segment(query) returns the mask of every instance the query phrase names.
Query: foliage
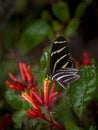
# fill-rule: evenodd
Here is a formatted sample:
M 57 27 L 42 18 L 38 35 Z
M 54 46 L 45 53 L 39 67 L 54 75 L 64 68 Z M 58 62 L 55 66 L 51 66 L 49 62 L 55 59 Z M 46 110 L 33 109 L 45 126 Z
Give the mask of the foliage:
M 25 30 L 21 37 L 20 42 L 21 48 L 24 48 L 22 49 L 27 51 L 24 53 L 30 52 L 28 51 L 32 51 L 30 50 L 35 47 L 42 42 L 45 38 L 46 37 L 50 37 L 54 34 L 53 33 L 51 29 L 46 22 L 42 20 L 38 20 Z M 44 30 L 43 28 L 44 26 Z
M 56 124 L 52 122 L 50 122 L 51 125 L 55 124 L 54 125 L 59 128 L 56 129 L 69 130 L 74 130 L 72 129 L 79 130 L 90 129 L 94 130 L 97 128 L 96 119 L 97 115 L 96 110 L 93 114 L 93 109 L 92 109 L 94 104 L 97 108 L 96 104 L 98 102 L 97 91 L 97 81 L 96 66 L 94 62 L 92 62 L 92 65 L 85 65 L 80 67 L 79 70 L 80 79 L 75 82 L 71 84 L 71 86 L 66 88 L 66 90 L 63 90 L 63 88 L 61 88 L 63 91 L 60 91 L 60 86 L 58 90 L 58 94 L 61 95 L 61 96 L 57 98 L 55 103 L 53 104 L 52 105 L 52 109 L 51 106 L 48 104 L 46 102 L 45 106 L 46 104 L 45 108 L 43 105 L 45 105 L 42 103 L 41 107 L 42 115 L 40 115 L 43 121 L 37 119 L 36 119 L 36 123 L 34 123 L 33 119 L 30 126 L 30 122 L 27 121 L 28 127 L 30 129 L 34 128 L 34 129 L 38 130 L 39 129 L 47 128 L 47 121 L 45 117 L 50 118 L 47 116 L 49 116 L 47 112 L 48 106 L 49 105 L 49 108 L 48 113 L 50 110 L 51 120 L 54 118 L 53 120 L 60 122 L 65 128 Z M 21 129 L 23 121 L 27 117 L 26 112 L 27 111 L 31 112 L 32 111 L 28 109 L 32 109 L 32 102 L 31 105 L 26 102 L 25 102 L 22 100 L 20 100 L 18 93 L 16 93 L 10 90 L 9 92 L 9 89 L 6 93 L 6 96 L 8 101 L 14 108 L 18 110 L 18 111 L 14 113 L 13 118 L 14 123 L 16 124 L 15 127 Z M 44 72 L 46 68 L 43 66 L 47 63 L 48 59 L 47 54 L 45 57 L 45 53 L 44 53 L 41 60 L 41 70 Z M 35 93 L 33 96 L 37 98 L 35 99 L 41 102 L 39 103 L 43 102 L 39 100 L 39 97 Z M 39 82 L 45 78 L 45 75 L 43 78 L 43 74 L 38 74 L 40 75 L 40 79 Z M 47 87 L 46 83 L 50 84 L 49 83 L 46 79 L 44 82 L 44 87 Z M 24 94 L 23 98 L 24 97 L 26 99 L 28 98 L 29 103 L 32 101 L 29 101 L 29 97 Z M 44 88 L 44 97 L 46 92 L 46 96 L 47 94 L 47 89 Z M 43 84 L 41 83 L 39 88 L 38 88 L 40 91 L 40 86 L 42 90 L 43 88 Z M 34 105 L 33 111 L 37 106 L 39 110 L 39 108 L 38 104 Z M 33 93 L 32 92 L 32 90 L 30 90 L 31 92 L 33 94 L 35 90 L 33 90 Z M 44 100 L 48 101 L 47 100 L 47 95 L 46 97 Z M 97 100 L 94 103 L 93 105 L 92 103 L 93 101 Z M 34 117 L 32 118 L 37 118 L 38 117 Z M 42 73 L 41 71 L 38 73 Z M 50 95 L 52 94 L 50 91 Z M 46 117 L 43 115 L 44 113 Z M 21 105 L 18 104 L 22 103 L 21 104 Z M 37 115 L 36 115 L 36 116 L 40 117 Z M 45 120 L 46 120 L 45 123 L 44 120 Z M 37 124 L 38 126 L 38 127 L 36 126 Z M 51 99 L 50 102 L 52 101 Z M 97 110 L 98 108 L 95 109 Z M 17 107 L 16 105 L 17 103 Z M 92 119 L 92 123 L 91 121 Z
M 73 16 L 71 16 L 69 4 L 68 2 L 59 1 L 55 2 L 45 3 L 45 1 L 40 1 L 40 0 L 36 2 L 34 1 L 31 2 L 31 6 L 33 6 L 33 8 L 31 9 L 29 9 L 29 1 L 25 0 L 26 1 L 20 0 L 17 2 L 16 13 L 19 17 L 12 16 L 12 20 L 10 17 L 11 20 L 9 20 L 8 25 L 2 33 L 3 34 L 4 42 L 4 48 L 9 50 L 10 49 L 20 48 L 19 51 L 21 53 L 25 55 L 26 55 L 30 52 L 37 46 L 42 43 L 46 38 L 51 39 L 57 35 L 58 34 L 62 34 L 68 36 L 69 38 L 77 33 L 79 26 L 82 21 L 81 20 L 84 15 L 87 8 L 92 1 L 90 0 L 85 0 L 79 3 L 76 8 Z M 3 49 L 0 53 L 0 57 L 2 53 Z M 24 17 L 21 15 L 25 15 L 25 17 Z M 46 7 L 49 6 L 49 9 Z M 27 12 L 30 11 L 31 11 L 32 9 L 32 12 Z
M 0 79 L 1 89 L 0 94 L 3 98 L 0 102 L 0 110 L 4 112 L 4 110 L 11 113 L 12 119 L 12 123 L 9 127 L 9 129 L 14 129 L 14 130 L 18 129 L 22 130 L 25 126 L 29 130 L 35 129 L 36 130 L 51 129 L 76 130 L 97 130 L 98 126 L 98 112 L 97 114 L 98 106 L 98 98 L 97 94 L 98 90 L 98 80 L 97 82 L 98 77 L 97 66 L 93 61 L 91 65 L 80 65 L 79 71 L 80 79 L 72 84 L 65 90 L 59 86 L 56 85 L 55 90 L 53 94 L 58 97 L 52 98 L 56 101 L 52 102 L 52 106 L 48 104 L 49 109 L 47 111 L 47 104 L 43 103 L 38 108 L 40 107 L 39 113 L 42 118 L 40 120 L 39 118 L 30 116 L 30 110 L 34 109 L 31 103 L 23 100 L 22 96 L 22 92 L 30 92 L 30 88 L 27 87 L 26 90 L 18 91 L 9 90 L 7 85 L 6 97 L 7 105 L 4 100 L 4 96 L 6 88 L 4 84 L 5 79 L 7 79 L 7 74 L 9 71 L 17 74 L 17 79 L 21 78 L 17 73 L 16 64 L 16 60 L 21 61 L 23 59 L 31 64 L 34 62 L 34 68 L 32 70 L 37 71 L 36 76 L 34 75 L 34 85 L 36 89 L 35 93 L 31 94 L 36 101 L 38 101 L 38 96 L 42 102 L 45 95 L 40 95 L 44 93 L 43 86 L 44 86 L 43 81 L 47 76 L 46 74 L 48 69 L 50 55 L 49 54 L 49 49 L 50 45 L 48 43 L 54 39 L 58 35 L 62 34 L 70 38 L 78 33 L 79 27 L 82 21 L 82 18 L 85 14 L 86 9 L 92 1 L 90 0 L 84 0 L 78 4 L 72 16 L 70 10 L 68 1 L 58 1 L 54 2 L 46 3 L 40 0 L 31 2 L 33 6 L 33 11 L 29 10 L 28 0 L 20 0 L 17 5 L 17 12 L 16 12 L 19 17 L 15 18 L 16 15 L 11 17 L 5 30 L 2 31 L 3 36 L 0 40 L 2 41 L 2 38 L 4 38 L 1 51 L 0 49 L 0 60 L 2 60 L 0 72 L 1 72 Z M 48 95 L 51 95 L 51 92 L 53 85 L 52 83 L 49 83 L 50 86 Z M 49 48 L 42 53 L 40 53 L 45 47 Z M 23 81 L 18 83 L 19 87 L 25 82 Z M 33 59 L 31 53 L 38 52 L 35 54 Z M 0 117 L 0 126 L 3 118 Z M 24 11 L 25 13 L 25 17 L 22 16 Z M 37 63 L 35 59 L 40 59 Z M 0 116 L 4 116 L 1 111 Z M 16 81 L 13 83 L 15 86 Z M 28 86 L 32 84 L 30 80 L 30 84 Z M 37 64 L 40 62 L 40 65 Z M 28 110 L 29 112 L 29 117 L 28 114 Z

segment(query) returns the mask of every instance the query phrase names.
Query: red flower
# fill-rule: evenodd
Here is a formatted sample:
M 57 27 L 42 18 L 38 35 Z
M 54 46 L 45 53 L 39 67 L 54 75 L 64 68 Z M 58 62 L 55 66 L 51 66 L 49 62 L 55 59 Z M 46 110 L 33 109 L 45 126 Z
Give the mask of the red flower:
M 58 93 L 59 92 L 54 92 L 54 91 L 56 84 L 57 83 L 53 83 L 49 94 L 49 87 L 50 81 L 47 79 L 45 79 L 44 82 L 44 103 L 48 106 L 52 104 L 50 103 L 54 103 L 56 99 L 56 97 L 55 97 Z
M 56 84 L 54 83 L 53 82 L 50 92 L 49 89 L 50 80 L 48 80 L 47 77 L 44 81 L 44 93 L 43 93 L 42 92 L 41 88 L 39 92 L 40 92 L 39 96 L 36 91 L 37 90 L 31 89 L 29 95 L 27 92 L 23 92 L 22 94 L 22 98 L 28 101 L 29 103 L 33 105 L 34 109 L 40 109 L 41 106 L 47 106 L 48 108 L 51 104 L 52 102 L 53 104 L 56 100 L 56 96 L 58 93 L 59 92 L 54 92 L 54 89 Z M 42 94 L 45 96 L 43 98 Z
M 47 120 L 45 116 L 45 114 L 43 114 L 40 110 L 34 109 L 33 111 L 31 108 L 28 112 L 27 110 L 27 114 L 33 117 L 34 118 L 38 118 L 36 117 L 43 119 L 43 120 Z
M 84 51 L 83 56 L 83 61 L 82 65 L 90 65 L 90 60 L 86 51 L 85 53 Z
M 54 93 L 54 90 L 56 85 L 57 84 L 53 83 L 51 89 L 50 88 L 50 80 L 48 80 L 47 77 L 44 81 L 44 92 L 42 92 L 41 88 L 39 91 L 39 95 L 37 92 L 37 88 L 36 90 L 32 89 L 31 89 L 29 93 L 25 92 L 22 93 L 22 98 L 30 103 L 33 107 L 33 109 L 28 110 L 27 113 L 29 115 L 33 118 L 40 118 L 46 121 L 51 125 L 56 126 L 54 127 L 61 129 L 59 130 L 64 130 L 64 127 L 62 126 L 58 123 L 53 120 L 50 113 L 50 107 L 51 109 L 50 105 L 54 103 L 56 100 L 56 98 L 57 100 L 56 95 L 59 93 L 55 91 Z M 47 112 L 47 117 L 46 115 Z M 43 110 L 44 108 L 44 112 Z
M 20 63 L 19 66 L 21 74 L 22 80 L 23 81 L 18 80 L 12 73 L 9 73 L 9 77 L 15 82 L 9 81 L 7 81 L 7 83 L 10 87 L 10 89 L 15 90 L 21 92 L 21 95 L 23 99 L 27 101 L 31 104 L 33 108 L 27 111 L 26 113 L 33 118 L 40 118 L 48 122 L 51 127 L 51 125 L 53 126 L 60 129 L 60 130 L 64 130 L 64 127 L 59 124 L 60 123 L 55 122 L 51 116 L 50 112 L 51 106 L 57 99 L 56 97 L 58 93 L 59 92 L 54 91 L 56 85 L 54 82 L 51 87 L 50 84 L 50 79 L 49 81 L 46 77 L 46 79 L 44 79 L 44 86 L 42 91 L 42 89 L 38 89 L 38 87 L 34 86 L 33 81 L 34 81 L 34 77 L 31 73 L 30 70 L 30 66 L 26 66 L 25 63 Z
M 31 98 L 26 92 L 24 93 L 22 93 L 22 95 L 23 99 L 27 100 L 30 104 L 32 104 L 34 108 L 40 110 L 39 104 L 38 106 L 37 103 L 33 100 L 35 99 Z
M 22 81 L 19 80 L 11 73 L 8 74 L 9 76 L 14 82 L 10 81 L 6 81 L 6 82 L 10 87 L 10 89 L 22 92 L 23 91 L 25 91 L 25 89 L 31 88 L 35 89 L 36 88 L 33 83 L 34 79 L 34 77 L 31 73 L 30 70 L 30 66 L 26 66 L 26 64 L 24 63 L 19 63 L 20 73 L 21 73 Z
M 31 108 L 27 113 L 33 117 L 33 118 L 37 117 L 44 118 L 45 120 L 45 115 L 42 113 L 41 108 L 42 107 L 46 106 L 49 107 L 49 105 L 53 99 L 54 95 L 55 97 L 57 93 L 56 91 L 55 93 L 53 88 L 55 87 L 54 83 L 52 86 L 51 91 L 49 96 L 49 88 L 50 80 L 46 79 L 44 81 L 44 93 L 42 93 L 41 88 L 39 92 L 40 92 L 38 96 L 37 92 L 33 89 L 31 89 L 29 95 L 27 92 L 23 93 L 22 94 L 22 98 L 26 100 L 33 106 L 33 111 Z M 43 96 L 44 94 L 44 98 Z

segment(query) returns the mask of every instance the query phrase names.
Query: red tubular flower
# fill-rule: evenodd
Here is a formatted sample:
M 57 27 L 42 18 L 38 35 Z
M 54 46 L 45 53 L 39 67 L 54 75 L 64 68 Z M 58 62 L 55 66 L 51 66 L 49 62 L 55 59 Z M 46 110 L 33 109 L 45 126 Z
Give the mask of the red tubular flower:
M 35 106 L 36 109 L 38 108 L 36 106 L 40 106 L 38 107 L 44 106 L 44 105 L 49 107 L 51 103 L 52 103 L 56 100 L 56 96 L 58 93 L 59 92 L 54 92 L 55 87 L 56 83 L 53 83 L 51 89 L 50 90 L 50 94 L 49 92 L 49 88 L 50 80 L 47 79 L 47 77 L 44 81 L 44 98 L 42 94 L 43 94 L 41 88 L 39 91 L 39 96 L 38 93 L 35 91 L 37 90 L 31 89 L 29 93 L 31 94 L 27 94 L 26 92 L 22 93 L 22 97 L 34 106 Z
M 30 96 L 36 100 L 36 101 L 39 105 L 43 105 L 44 103 L 40 96 L 39 97 L 37 93 L 36 95 L 36 92 L 32 89 L 30 92 Z
M 18 80 L 12 73 L 9 73 L 9 77 L 14 81 L 6 81 L 6 82 L 10 87 L 10 89 L 15 90 L 21 92 L 21 94 L 22 98 L 30 103 L 33 107 L 33 109 L 28 110 L 27 113 L 29 115 L 33 118 L 40 118 L 48 122 L 50 124 L 48 125 L 56 126 L 54 127 L 61 129 L 59 130 L 64 130 L 64 127 L 63 127 L 58 123 L 53 120 L 50 113 L 50 109 L 51 109 L 50 105 L 54 103 L 57 100 L 56 95 L 59 93 L 55 91 L 54 90 L 56 85 L 57 84 L 53 83 L 51 89 L 50 86 L 50 79 L 49 81 L 46 77 L 46 79 L 44 79 L 44 87 L 43 89 L 45 90 L 39 89 L 38 91 L 38 87 L 36 88 L 33 83 L 34 77 L 31 73 L 30 70 L 30 66 L 26 66 L 26 64 L 24 63 L 19 63 L 20 73 L 21 73 L 22 81 Z M 47 113 L 47 117 L 46 115 Z
M 31 88 L 35 89 L 36 88 L 33 83 L 34 77 L 31 73 L 30 70 L 30 66 L 26 66 L 26 64 L 21 62 L 20 64 L 19 62 L 20 74 L 21 72 L 22 81 L 18 80 L 12 73 L 9 73 L 9 77 L 15 82 L 10 81 L 6 81 L 6 82 L 10 87 L 10 89 L 18 91 L 22 91 L 20 92 L 25 91 L 25 89 Z
M 25 64 L 20 62 L 19 65 L 20 70 L 22 78 L 22 79 L 25 83 L 27 80 L 27 76 L 26 78 L 25 72 L 23 68 L 23 64 Z
M 50 107 L 51 109 L 50 105 L 55 102 L 57 98 L 55 96 L 59 93 L 54 91 L 56 84 L 57 83 L 53 83 L 51 88 L 49 92 L 50 79 L 49 81 L 47 78 L 44 80 L 44 92 L 43 94 L 41 88 L 39 91 L 39 96 L 38 93 L 37 94 L 36 90 L 32 89 L 30 90 L 30 94 L 25 93 L 27 92 L 23 93 L 22 94 L 22 98 L 26 100 L 31 104 L 33 105 L 34 109 L 31 109 L 27 111 L 27 114 L 31 116 L 33 118 L 40 118 L 48 122 L 50 126 L 51 125 L 55 127 L 61 129 L 59 130 L 64 130 L 64 127 L 52 119 L 50 112 Z M 44 112 L 42 108 L 42 106 L 44 108 Z M 44 93 L 44 97 L 42 96 Z M 47 117 L 46 115 L 47 112 Z
M 90 65 L 90 60 L 86 51 L 85 53 L 84 51 L 83 56 L 83 61 L 82 65 Z
M 28 80 L 28 81 L 32 83 L 34 79 L 34 77 L 31 73 L 30 70 L 30 66 L 26 67 L 26 66 L 23 62 L 23 67 L 25 74 L 26 72 L 26 76 Z
M 46 118 L 44 114 L 42 112 L 35 109 L 34 110 L 30 109 L 32 110 L 27 111 L 27 114 L 33 117 L 34 118 L 38 118 L 36 117 L 41 118 L 45 120 L 46 120 Z
M 48 96 L 49 92 L 49 87 L 50 81 L 46 78 L 44 81 L 44 101 L 47 106 L 49 102 L 49 94 Z
M 40 108 L 43 103 L 43 102 L 37 94 L 33 91 L 31 92 L 33 93 L 29 95 L 26 93 L 22 93 L 22 98 L 26 100 L 31 104 L 32 104 L 34 108 L 32 111 L 32 109 L 28 111 L 27 110 L 27 114 L 33 117 L 34 118 L 42 118 L 43 120 L 47 120 L 45 116 L 42 112 Z M 34 98 L 32 98 L 32 96 L 33 94 Z M 38 100 L 36 101 L 36 103 L 34 99 Z M 38 102 L 37 103 L 37 101 L 38 101 Z
M 47 77 L 44 81 L 44 101 L 45 105 L 49 107 L 51 104 L 52 102 L 53 104 L 56 100 L 56 96 L 58 93 L 59 92 L 54 92 L 54 91 L 56 84 L 57 83 L 53 83 L 49 94 L 49 88 L 50 80 L 47 79 Z
M 6 82 L 10 87 L 11 90 L 21 91 L 20 92 L 24 91 L 25 87 L 26 88 L 28 87 L 26 85 L 19 82 L 16 82 L 14 83 L 10 81 L 6 81 Z
M 12 73 L 8 73 L 9 77 L 16 82 L 20 82 Z
M 51 89 L 50 93 L 49 100 L 51 100 L 53 96 L 54 96 L 59 92 L 55 92 L 55 95 L 54 92 L 54 91 L 56 83 L 54 82 Z
M 40 108 L 36 102 L 25 92 L 26 93 L 22 93 L 22 95 L 23 99 L 27 100 L 30 104 L 32 104 L 35 109 L 39 109 L 40 111 Z

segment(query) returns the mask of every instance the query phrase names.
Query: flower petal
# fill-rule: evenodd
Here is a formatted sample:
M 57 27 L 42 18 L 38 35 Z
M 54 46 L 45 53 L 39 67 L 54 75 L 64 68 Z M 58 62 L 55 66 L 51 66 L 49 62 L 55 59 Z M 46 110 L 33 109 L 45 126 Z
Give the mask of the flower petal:
M 48 81 L 47 77 L 44 81 L 44 101 L 47 106 L 49 102 L 49 98 L 48 94 L 50 81 L 49 79 Z
M 25 92 L 23 94 L 22 92 L 22 97 L 26 100 L 31 104 L 32 104 L 35 109 L 39 109 L 40 111 L 40 108 L 36 102 Z

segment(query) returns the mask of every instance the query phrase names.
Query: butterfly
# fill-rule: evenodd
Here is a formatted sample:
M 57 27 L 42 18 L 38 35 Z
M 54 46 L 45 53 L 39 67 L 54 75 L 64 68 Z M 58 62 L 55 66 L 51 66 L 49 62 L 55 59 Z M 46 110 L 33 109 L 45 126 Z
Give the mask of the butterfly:
M 80 77 L 78 73 L 79 71 L 79 69 L 75 67 L 75 63 L 74 62 L 71 58 L 70 50 L 68 46 L 67 40 L 64 38 L 66 37 L 60 36 L 58 37 L 54 40 L 50 55 L 50 74 L 48 75 L 51 80 L 56 81 L 61 87 L 66 88 L 66 85 L 75 81 L 79 79 L 79 77 Z

